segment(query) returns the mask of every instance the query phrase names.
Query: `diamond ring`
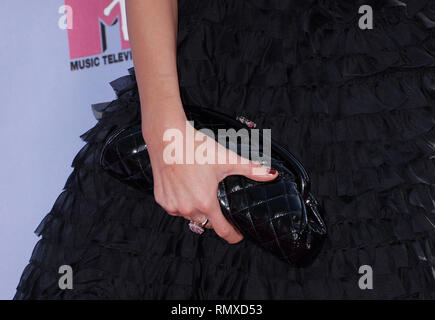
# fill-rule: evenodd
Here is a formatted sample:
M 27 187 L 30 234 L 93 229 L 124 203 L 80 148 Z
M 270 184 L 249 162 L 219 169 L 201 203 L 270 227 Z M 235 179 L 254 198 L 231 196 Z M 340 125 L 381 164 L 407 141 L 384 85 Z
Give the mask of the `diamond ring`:
M 204 222 L 200 223 L 195 222 L 193 221 L 189 221 L 189 227 L 191 231 L 198 234 L 202 234 L 205 230 L 204 231 L 204 226 L 207 224 L 208 220 L 208 218 L 206 218 Z

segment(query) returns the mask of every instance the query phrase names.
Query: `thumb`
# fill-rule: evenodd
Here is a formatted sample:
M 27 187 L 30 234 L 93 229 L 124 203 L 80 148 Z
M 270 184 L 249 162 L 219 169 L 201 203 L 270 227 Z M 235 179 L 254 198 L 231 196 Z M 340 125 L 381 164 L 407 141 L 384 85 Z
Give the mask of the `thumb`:
M 232 165 L 229 175 L 242 175 L 250 179 L 257 181 L 264 182 L 274 180 L 278 176 L 278 172 L 275 169 L 267 167 L 257 162 L 251 161 L 247 163 L 239 163 Z

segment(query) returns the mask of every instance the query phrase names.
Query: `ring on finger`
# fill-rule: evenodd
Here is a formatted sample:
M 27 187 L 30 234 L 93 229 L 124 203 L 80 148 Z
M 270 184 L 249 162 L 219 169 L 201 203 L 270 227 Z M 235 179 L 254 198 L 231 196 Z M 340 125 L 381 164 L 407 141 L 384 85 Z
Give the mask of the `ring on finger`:
M 204 227 L 208 222 L 208 217 L 207 219 L 206 217 L 204 221 L 200 223 L 190 220 L 189 223 L 189 227 L 191 231 L 198 234 L 202 234 L 205 230 L 204 231 Z

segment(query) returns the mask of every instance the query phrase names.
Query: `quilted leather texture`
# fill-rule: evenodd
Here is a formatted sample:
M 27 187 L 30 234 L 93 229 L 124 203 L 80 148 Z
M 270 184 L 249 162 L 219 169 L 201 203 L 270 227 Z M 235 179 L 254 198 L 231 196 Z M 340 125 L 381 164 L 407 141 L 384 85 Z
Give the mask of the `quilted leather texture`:
M 323 213 L 319 204 L 315 198 L 309 191 L 309 177 L 302 165 L 288 152 L 284 152 L 277 146 L 273 144 L 271 166 L 280 173 L 275 180 L 267 182 L 258 182 L 239 175 L 229 176 L 219 183 L 217 196 L 224 215 L 243 235 L 287 262 L 303 266 L 311 263 L 319 251 L 326 236 L 326 228 L 322 218 Z M 115 132 L 107 139 L 101 154 L 100 163 L 109 174 L 137 189 L 152 193 L 153 185 L 152 170 L 146 145 L 142 135 L 141 125 L 138 124 L 127 128 L 123 128 Z M 195 107 L 185 106 L 186 114 L 189 120 L 194 120 L 195 129 L 207 128 L 212 130 L 233 128 L 237 130 L 246 126 L 225 115 Z

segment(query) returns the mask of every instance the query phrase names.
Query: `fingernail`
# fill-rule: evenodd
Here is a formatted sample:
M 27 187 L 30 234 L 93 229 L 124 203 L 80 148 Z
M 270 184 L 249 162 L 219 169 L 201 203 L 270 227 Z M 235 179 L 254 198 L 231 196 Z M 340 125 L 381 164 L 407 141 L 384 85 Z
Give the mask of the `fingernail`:
M 277 171 L 274 169 L 269 169 L 269 172 L 267 172 L 271 175 L 274 175 Z

